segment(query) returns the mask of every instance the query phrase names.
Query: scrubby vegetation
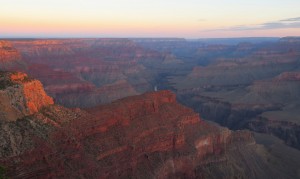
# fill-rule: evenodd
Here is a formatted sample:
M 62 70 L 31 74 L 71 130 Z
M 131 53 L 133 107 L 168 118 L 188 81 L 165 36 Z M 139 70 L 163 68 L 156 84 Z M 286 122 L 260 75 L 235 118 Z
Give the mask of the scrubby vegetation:
M 8 179 L 8 177 L 6 175 L 6 171 L 4 167 L 0 166 L 0 179 Z
M 0 79 L 0 90 L 2 90 L 10 86 L 14 85 L 14 83 L 12 81 L 6 80 L 1 81 Z

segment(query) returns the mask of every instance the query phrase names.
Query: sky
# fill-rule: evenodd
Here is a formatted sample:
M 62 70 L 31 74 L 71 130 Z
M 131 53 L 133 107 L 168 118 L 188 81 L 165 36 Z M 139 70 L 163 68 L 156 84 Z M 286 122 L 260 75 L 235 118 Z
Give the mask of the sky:
M 269 37 L 300 36 L 300 0 L 0 0 L 0 37 L 97 37 L 169 37 L 192 38 L 249 37 Z

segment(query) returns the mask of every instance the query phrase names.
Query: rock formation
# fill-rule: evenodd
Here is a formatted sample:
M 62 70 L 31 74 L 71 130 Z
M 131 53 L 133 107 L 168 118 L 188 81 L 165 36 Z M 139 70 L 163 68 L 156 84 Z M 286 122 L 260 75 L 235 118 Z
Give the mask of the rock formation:
M 1 142 L 0 149 L 0 165 L 6 169 L 5 175 L 12 178 L 71 178 L 75 177 L 88 178 L 225 178 L 241 177 L 246 178 L 263 178 L 267 177 L 287 178 L 297 176 L 295 167 L 281 170 L 272 162 L 278 162 L 277 158 L 272 155 L 262 146 L 255 144 L 255 140 L 250 132 L 244 131 L 233 132 L 225 128 L 204 121 L 192 110 L 177 103 L 175 94 L 169 91 L 150 92 L 139 96 L 128 97 L 109 104 L 91 108 L 85 111 L 78 109 L 69 109 L 54 105 L 46 105 L 53 103 L 46 97 L 40 98 L 41 89 L 31 94 L 32 98 L 41 99 L 44 103 L 38 102 L 36 104 L 44 104 L 44 108 L 40 108 L 31 115 L 26 114 L 24 118 L 14 121 L 6 121 L 1 118 L 0 125 L 1 130 L 0 135 Z M 23 85 L 28 77 L 21 73 L 5 73 L 5 78 L 9 78 L 9 82 Z M 264 156 L 271 156 L 271 161 Z M 4 91 L 11 87 L 6 85 Z M 25 98 L 26 94 L 19 94 Z
M 10 42 L 6 41 L 0 40 L 0 70 L 20 70 L 25 68 L 25 64 L 21 59 L 21 54 L 14 48 Z
M 177 103 L 173 94 L 167 91 L 134 96 L 155 89 L 172 89 L 177 95 L 179 101 L 200 113 L 203 119 L 213 121 L 234 130 L 247 129 L 276 136 L 289 145 L 298 149 L 300 145 L 299 124 L 299 101 L 300 97 L 299 66 L 300 47 L 298 38 L 284 38 L 274 42 L 232 43 L 219 44 L 179 39 L 107 39 L 11 40 L 13 46 L 5 42 L 0 49 L 6 53 L 22 54 L 22 58 L 28 65 L 28 73 L 42 81 L 46 91 L 57 103 L 72 107 L 85 107 L 86 111 L 78 109 L 70 109 L 37 101 L 34 105 L 26 103 L 25 97 L 14 96 L 26 94 L 16 86 L 30 79 L 21 75 L 4 80 L 1 91 L 4 95 L 6 102 L 12 99 L 13 103 L 3 102 L 3 113 L 1 140 L 3 142 L 1 155 L 6 159 L 0 163 L 8 167 L 10 176 L 33 177 L 37 173 L 44 177 L 55 177 L 80 176 L 89 178 L 94 177 L 144 177 L 157 178 L 178 177 L 221 178 L 225 176 L 229 178 L 239 177 L 260 178 L 297 178 L 297 152 L 282 143 L 278 149 L 265 140 L 257 146 L 250 132 L 239 131 L 233 132 L 202 120 L 192 111 Z M 97 106 L 128 96 L 133 96 L 107 105 Z M 34 101 L 46 100 L 27 94 Z M 292 157 L 286 157 L 292 153 L 296 154 Z M 10 163 L 11 158 L 18 163 Z
M 54 103 L 51 97 L 47 96 L 44 90 L 42 85 L 39 81 L 35 80 L 29 78 L 26 74 L 17 72 L 16 73 L 4 72 L 0 72 L 0 112 L 0 116 L 1 120 L 14 121 L 25 116 L 38 112 L 43 107 Z

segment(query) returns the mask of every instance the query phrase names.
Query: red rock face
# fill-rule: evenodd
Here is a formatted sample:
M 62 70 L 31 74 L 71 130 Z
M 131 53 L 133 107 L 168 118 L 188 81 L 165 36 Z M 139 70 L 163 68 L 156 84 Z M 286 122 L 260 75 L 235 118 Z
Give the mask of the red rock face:
M 16 58 L 20 58 L 20 54 L 13 48 L 11 43 L 6 41 L 0 41 L 0 50 L 1 48 L 0 55 L 0 60 L 3 61 L 7 61 L 13 58 L 13 59 Z
M 7 80 L 11 80 L 13 82 L 18 82 L 23 83 L 21 82 L 27 79 L 28 79 L 28 75 L 24 73 L 16 72 L 17 73 L 12 73 L 8 75 L 8 77 L 9 79 Z
M 6 41 L 0 41 L 0 70 L 9 70 L 24 69 L 25 67 L 24 61 L 23 63 L 21 59 L 21 54 L 14 48 L 10 42 Z
M 25 116 L 33 114 L 37 112 L 42 108 L 49 105 L 54 104 L 53 99 L 46 94 L 42 85 L 40 81 L 34 80 L 29 78 L 26 74 L 18 72 L 16 73 L 10 73 L 6 72 L 1 74 L 0 82 L 2 88 L 0 91 L 0 102 L 1 110 L 0 115 L 3 120 L 7 120 L 12 121 Z
M 61 126 L 49 134 L 48 140 L 34 140 L 36 148 L 16 156 L 1 159 L 0 163 L 8 168 L 8 177 L 31 177 L 46 178 L 69 177 L 108 178 L 133 177 L 138 178 L 166 178 L 184 175 L 192 178 L 202 176 L 195 169 L 210 164 L 223 161 L 222 157 L 225 151 L 237 142 L 243 141 L 249 145 L 254 142 L 249 132 L 232 133 L 231 131 L 208 124 L 201 120 L 198 115 L 191 110 L 177 103 L 174 94 L 169 91 L 160 91 L 123 99 L 110 104 L 89 109 L 87 114 L 82 113 L 82 116 Z M 57 112 L 55 122 L 60 120 Z M 52 114 L 48 114 L 50 118 L 54 119 Z
M 32 81 L 34 82 L 25 83 L 23 86 L 24 93 L 24 97 L 26 101 L 26 104 L 28 108 L 30 114 L 36 113 L 37 112 L 43 107 L 54 103 L 52 98 L 47 95 L 43 89 L 43 88 L 42 84 L 38 81 Z
M 29 79 L 28 75 L 23 73 L 17 72 L 18 73 L 13 73 L 10 77 L 10 79 L 14 82 L 18 83 L 21 87 L 23 91 L 25 101 L 30 115 L 31 114 L 38 112 L 42 107 L 52 104 L 54 104 L 53 99 L 46 94 L 42 85 L 40 81 Z

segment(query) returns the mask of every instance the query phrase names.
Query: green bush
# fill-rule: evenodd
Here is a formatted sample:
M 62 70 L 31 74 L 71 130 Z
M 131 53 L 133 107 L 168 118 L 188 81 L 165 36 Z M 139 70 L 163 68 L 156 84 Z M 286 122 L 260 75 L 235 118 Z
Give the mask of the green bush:
M 0 179 L 8 179 L 8 177 L 6 175 L 6 171 L 4 167 L 0 166 Z

